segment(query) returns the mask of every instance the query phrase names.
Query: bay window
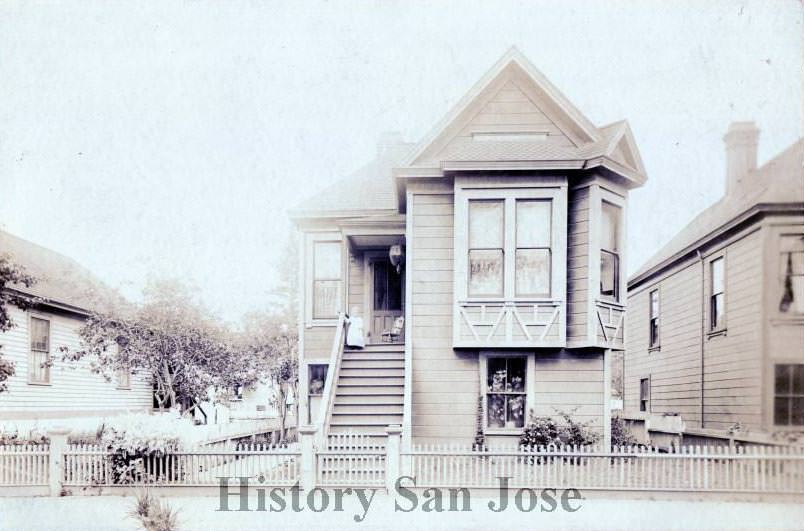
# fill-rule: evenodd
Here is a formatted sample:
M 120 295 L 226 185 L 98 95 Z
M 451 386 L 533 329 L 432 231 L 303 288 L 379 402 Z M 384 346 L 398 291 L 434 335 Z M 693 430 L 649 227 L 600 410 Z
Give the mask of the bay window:
M 604 298 L 619 302 L 620 298 L 620 250 L 621 210 L 618 206 L 603 200 L 601 211 L 600 252 L 600 295 Z
M 527 358 L 522 356 L 513 357 L 491 357 L 487 359 L 486 382 L 486 397 L 487 427 L 491 429 L 518 428 L 524 428 L 526 408 L 526 384 Z
M 313 246 L 313 280 L 312 315 L 314 319 L 325 319 L 336 318 L 342 307 L 342 250 L 341 243 L 337 241 L 316 241 Z

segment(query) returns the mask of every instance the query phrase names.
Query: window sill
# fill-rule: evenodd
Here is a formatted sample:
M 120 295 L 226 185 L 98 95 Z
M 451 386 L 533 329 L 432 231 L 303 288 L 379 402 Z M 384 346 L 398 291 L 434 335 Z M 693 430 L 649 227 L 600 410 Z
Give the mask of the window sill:
M 28 380 L 27 385 L 38 386 L 49 387 L 53 385 L 52 383 L 48 382 L 35 382 L 29 381 Z
M 723 329 L 713 330 L 708 332 L 707 335 L 707 339 L 711 339 L 722 336 L 725 337 L 727 334 L 727 329 L 725 328 L 721 328 Z
M 493 429 L 487 429 L 484 431 L 484 435 L 489 436 L 519 436 L 523 434 L 525 428 L 497 428 Z
M 133 388 L 130 386 L 126 387 L 122 387 L 118 386 L 117 388 L 116 386 L 116 390 L 127 391 L 131 390 Z
M 648 352 L 651 353 L 660 352 L 661 350 L 661 345 L 656 345 L 648 348 Z

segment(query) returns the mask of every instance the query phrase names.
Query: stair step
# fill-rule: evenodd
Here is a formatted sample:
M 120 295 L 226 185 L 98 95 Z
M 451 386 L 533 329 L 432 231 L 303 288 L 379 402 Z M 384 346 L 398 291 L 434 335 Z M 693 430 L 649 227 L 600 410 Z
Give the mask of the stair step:
M 405 345 L 401 343 L 394 344 L 388 343 L 384 344 L 368 344 L 365 348 L 361 349 L 351 348 L 347 347 L 344 352 L 404 352 L 405 348 Z
M 352 433 L 369 436 L 379 439 L 387 439 L 387 434 L 385 430 L 387 426 L 357 425 L 350 425 L 346 426 L 342 425 L 330 425 L 329 434 Z M 396 422 L 392 424 L 400 424 L 400 422 Z
M 404 369 L 404 359 L 400 358 L 401 359 L 343 359 L 341 363 L 341 369 L 348 369 L 357 368 L 364 369 L 387 368 L 395 368 Z
M 357 394 L 345 395 L 336 393 L 334 402 L 335 406 L 344 405 L 356 405 L 360 406 L 369 404 L 378 405 L 403 405 L 403 391 L 398 393 L 376 394 Z
M 404 377 L 404 368 L 357 368 L 350 367 L 346 368 L 342 368 L 339 374 L 340 378 L 357 377 L 361 378 L 364 377 Z
M 403 410 L 403 404 L 378 404 L 374 403 L 354 404 L 340 404 L 336 403 L 332 411 L 333 419 L 337 415 L 363 415 L 388 414 L 401 415 Z
M 369 375 L 365 376 L 339 376 L 338 387 L 347 386 L 386 386 L 390 385 L 399 386 L 404 386 L 404 376 L 378 376 Z
M 368 396 L 397 394 L 401 396 L 404 392 L 404 387 L 402 384 L 388 383 L 384 385 L 371 384 L 373 385 L 345 385 L 339 384 L 336 389 L 336 396 L 345 396 L 349 395 L 354 396 Z
M 404 352 L 380 351 L 375 352 L 373 351 L 345 351 L 343 354 L 343 360 L 400 360 L 404 361 Z
M 383 428 L 386 426 L 394 424 L 401 424 L 402 420 L 402 414 L 392 415 L 370 415 L 366 416 L 360 415 L 338 415 L 333 412 L 330 426 L 352 426 L 356 427 L 361 426 L 373 426 Z

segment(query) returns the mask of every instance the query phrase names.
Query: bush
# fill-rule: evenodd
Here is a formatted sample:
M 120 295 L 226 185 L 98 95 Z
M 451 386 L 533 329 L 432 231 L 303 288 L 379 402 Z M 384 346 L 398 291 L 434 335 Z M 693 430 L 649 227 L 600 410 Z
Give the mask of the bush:
M 618 417 L 613 417 L 611 420 L 611 448 L 623 446 L 634 446 L 639 444 L 636 438 L 628 429 L 623 419 Z
M 17 431 L 12 432 L 0 432 L 0 445 L 36 445 L 47 444 L 50 442 L 47 436 L 40 434 L 35 431 L 29 431 L 26 435 L 22 435 Z
M 559 411 L 557 415 L 561 418 L 561 422 L 557 422 L 553 417 L 536 417 L 531 410 L 528 422 L 519 441 L 521 446 L 534 447 L 553 445 L 557 446 L 568 445 L 576 445 L 581 446 L 595 444 L 599 439 L 599 435 L 589 429 L 589 423 L 576 422 L 569 413 Z
M 174 531 L 178 530 L 178 513 L 168 503 L 153 496 L 149 491 L 146 490 L 137 494 L 135 505 L 129 514 L 139 522 L 145 531 Z
M 112 465 L 112 475 L 114 484 L 127 484 L 139 482 L 153 483 L 168 477 L 173 478 L 180 478 L 183 472 L 178 461 L 170 461 L 165 457 L 168 453 L 180 450 L 181 446 L 178 439 L 157 435 L 141 435 L 136 433 L 120 432 L 113 429 L 107 429 L 100 435 L 101 445 L 109 451 Z M 146 462 L 152 464 L 151 470 L 146 470 Z

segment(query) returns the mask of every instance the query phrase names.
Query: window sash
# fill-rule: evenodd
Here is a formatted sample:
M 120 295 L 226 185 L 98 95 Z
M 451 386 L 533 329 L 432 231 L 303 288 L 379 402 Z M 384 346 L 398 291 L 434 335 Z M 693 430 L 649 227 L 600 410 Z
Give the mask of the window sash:
M 342 305 L 342 282 L 339 280 L 315 280 L 313 287 L 313 319 L 324 319 L 337 317 Z
M 645 378 L 640 380 L 640 412 L 650 412 L 650 378 Z
M 781 426 L 804 426 L 804 364 L 774 364 L 774 424 Z
M 313 275 L 312 298 L 312 319 L 335 319 L 342 308 L 343 284 L 342 246 L 340 241 L 315 241 L 313 245 Z
M 616 302 L 620 301 L 620 272 L 619 255 L 610 251 L 601 249 L 600 258 L 600 294 L 602 298 L 610 299 Z
M 29 364 L 28 368 L 29 382 L 34 383 L 50 383 L 50 367 L 46 365 L 45 367 L 41 366 L 49 361 L 49 352 L 39 351 L 31 351 L 29 358 Z
M 652 347 L 659 345 L 659 307 L 660 303 L 658 290 L 654 290 L 650 292 L 649 313 L 649 345 Z
M 710 330 L 716 331 L 725 327 L 725 280 L 724 276 L 725 272 L 723 256 L 712 260 L 710 266 Z
M 514 356 L 510 357 L 490 357 L 487 362 L 486 369 L 486 418 L 485 422 L 488 429 L 519 429 L 524 427 L 527 408 L 527 358 L 522 356 Z
M 328 369 L 328 364 L 310 364 L 308 367 L 308 394 L 311 396 L 322 396 L 326 381 Z

